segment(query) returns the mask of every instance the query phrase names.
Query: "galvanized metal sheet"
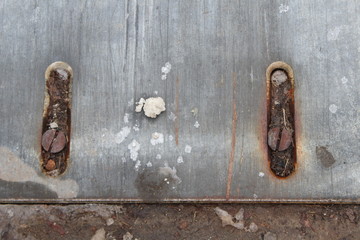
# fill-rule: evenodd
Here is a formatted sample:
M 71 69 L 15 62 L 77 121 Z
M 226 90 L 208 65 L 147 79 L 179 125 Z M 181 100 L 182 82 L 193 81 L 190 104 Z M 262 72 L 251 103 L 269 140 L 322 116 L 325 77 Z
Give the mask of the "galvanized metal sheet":
M 235 1 L 231 0 L 193 1 L 17 1 L 0 1 L 0 51 L 1 55 L 0 64 L 0 195 L 1 201 L 171 201 L 255 201 L 358 202 L 360 191 L 358 184 L 360 180 L 359 116 L 360 22 L 359 13 L 360 3 L 356 1 Z M 44 72 L 48 65 L 59 60 L 71 64 L 74 74 L 70 164 L 66 173 L 58 178 L 46 177 L 40 170 L 40 140 L 44 94 Z M 297 162 L 296 173 L 286 179 L 278 179 L 271 174 L 267 157 L 266 132 L 266 86 L 265 73 L 268 65 L 279 60 L 286 62 L 294 69 L 295 79 Z M 142 113 L 135 113 L 135 104 L 141 97 L 159 96 L 165 99 L 167 110 L 155 119 L 149 119 Z M 137 155 L 132 161 L 128 147 L 134 139 L 141 145 Z M 163 142 L 154 145 L 151 141 L 154 132 L 163 134 Z M 162 69 L 167 62 L 171 65 L 171 69 Z

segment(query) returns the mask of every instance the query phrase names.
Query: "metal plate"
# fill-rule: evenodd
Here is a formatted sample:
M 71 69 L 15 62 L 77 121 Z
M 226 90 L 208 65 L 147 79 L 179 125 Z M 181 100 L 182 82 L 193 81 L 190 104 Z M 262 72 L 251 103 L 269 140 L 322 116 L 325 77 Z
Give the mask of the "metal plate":
M 0 1 L 0 54 L 0 123 L 0 197 L 2 202 L 23 201 L 75 202 L 90 201 L 211 201 L 358 202 L 360 191 L 359 107 L 360 31 L 360 1 L 234 1 L 230 0 L 196 1 L 16 1 Z M 53 61 L 65 61 L 72 66 L 74 73 L 70 166 L 65 174 L 58 178 L 45 177 L 39 167 L 40 139 L 44 93 L 44 71 Z M 266 89 L 265 72 L 268 65 L 280 59 L 294 68 L 297 142 L 297 171 L 287 180 L 276 179 L 271 173 L 266 155 Z M 167 110 L 154 120 L 134 111 L 135 103 L 140 97 L 157 96 L 164 97 Z M 141 145 L 136 161 L 131 161 L 128 146 L 134 138 Z M 156 145 L 150 144 L 153 132 L 163 133 L 164 142 Z M 177 177 L 161 174 L 161 166 L 176 171 Z M 163 81 L 161 69 L 169 61 L 171 69 Z M 123 142 L 118 133 L 127 128 L 132 130 Z M 332 155 L 335 162 L 328 165 Z M 197 120 L 199 128 L 193 127 Z M 194 116 L 193 109 L 199 109 Z M 184 150 L 191 146 L 191 152 Z M 183 162 L 177 160 L 183 156 Z

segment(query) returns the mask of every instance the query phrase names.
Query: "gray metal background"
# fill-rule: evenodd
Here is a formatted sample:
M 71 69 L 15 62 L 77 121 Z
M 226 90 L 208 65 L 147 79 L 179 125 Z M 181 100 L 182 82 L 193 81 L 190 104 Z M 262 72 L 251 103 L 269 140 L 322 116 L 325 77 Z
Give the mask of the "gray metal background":
M 360 33 L 360 1 L 311 1 L 242 1 L 228 0 L 194 1 L 190 0 L 148 1 L 29 1 L 0 1 L 0 201 L 154 201 L 313 201 L 358 202 L 360 195 L 359 101 Z M 298 161 L 296 174 L 285 180 L 279 180 L 271 175 L 266 157 L 266 140 L 265 103 L 266 89 L 265 72 L 268 65 L 278 59 L 286 62 L 294 68 L 296 89 L 297 149 Z M 45 177 L 39 169 L 40 136 L 44 95 L 44 71 L 49 64 L 58 60 L 68 62 L 74 70 L 71 151 L 69 168 L 65 175 L 56 179 Z M 134 102 L 141 97 L 156 96 L 155 91 L 165 99 L 167 111 L 154 120 L 134 112 Z M 141 165 L 137 171 L 129 156 L 128 145 L 134 138 L 141 144 L 138 159 Z M 176 170 L 181 182 L 169 179 L 169 185 L 158 170 L 167 164 Z M 120 144 L 116 144 L 116 134 L 127 126 L 132 128 L 128 137 Z M 164 133 L 165 143 L 153 146 L 150 141 L 153 132 Z M 168 61 L 172 67 L 165 81 L 161 79 L 161 69 Z M 328 153 L 316 155 L 316 149 L 320 146 L 327 147 Z M 192 147 L 191 154 L 184 151 L 186 144 Z M 330 167 L 327 163 L 332 154 L 335 161 Z M 124 122 L 125 113 L 129 113 L 129 123 Z M 183 156 L 184 163 L 177 163 L 178 156 Z M 195 117 L 190 111 L 195 108 L 199 110 Z M 175 143 L 177 126 L 179 145 Z M 171 118 L 171 112 L 177 116 L 175 122 Z M 194 127 L 196 120 L 200 125 L 199 129 Z M 156 154 L 161 154 L 162 159 L 156 159 Z M 150 160 L 152 167 L 145 166 Z M 137 124 L 139 131 L 132 129 Z

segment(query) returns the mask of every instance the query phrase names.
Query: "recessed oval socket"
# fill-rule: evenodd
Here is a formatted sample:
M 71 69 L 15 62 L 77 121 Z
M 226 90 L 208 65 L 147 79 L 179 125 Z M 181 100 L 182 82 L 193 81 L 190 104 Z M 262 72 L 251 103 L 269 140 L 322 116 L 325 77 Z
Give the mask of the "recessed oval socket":
M 41 157 L 40 161 L 42 170 L 47 176 L 58 176 L 64 173 L 67 168 L 70 150 L 71 117 L 72 82 L 73 76 L 72 68 L 66 63 L 62 62 L 54 62 L 46 68 L 45 77 L 45 92 L 42 129 L 41 146 Z
M 293 70 L 289 65 L 280 61 L 272 63 L 266 70 L 267 90 L 267 134 L 268 154 L 271 170 L 277 177 L 284 178 L 292 174 L 295 170 L 296 159 L 295 124 L 294 115 L 295 117 L 294 96 L 294 91 L 295 87 Z

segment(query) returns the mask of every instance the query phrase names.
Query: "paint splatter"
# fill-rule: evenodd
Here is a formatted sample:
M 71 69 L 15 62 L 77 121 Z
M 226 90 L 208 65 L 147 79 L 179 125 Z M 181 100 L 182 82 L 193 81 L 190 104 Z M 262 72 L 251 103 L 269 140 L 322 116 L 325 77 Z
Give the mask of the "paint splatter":
M 140 129 L 138 125 L 136 123 L 133 127 L 134 132 L 135 131 L 139 131 Z
M 162 133 L 154 132 L 152 135 L 152 137 L 150 141 L 152 145 L 155 145 L 164 143 L 164 137 Z
M 168 117 L 170 119 L 168 120 L 175 121 L 177 117 L 176 116 L 172 111 Z
M 128 146 L 128 147 L 130 154 L 130 158 L 134 161 L 136 161 L 138 156 L 138 152 L 140 149 L 140 144 L 134 139 Z
M 161 154 L 157 154 L 156 157 L 157 160 L 160 160 L 162 158 Z
M 166 167 L 160 167 L 159 169 L 159 173 L 165 177 L 172 177 L 173 181 L 174 179 L 177 184 L 178 184 L 182 182 L 182 181 L 177 175 L 177 171 L 175 167 L 171 168 L 168 166 L 164 166 Z
M 327 36 L 327 40 L 329 41 L 333 41 L 337 40 L 339 35 L 340 35 L 341 29 L 341 27 L 336 27 L 328 31 Z
M 199 122 L 197 120 L 194 125 L 195 128 L 199 128 L 200 126 Z
M 128 136 L 130 134 L 131 130 L 131 128 L 129 127 L 123 127 L 120 132 L 118 132 L 115 136 L 115 142 L 118 144 L 122 143 Z
M 265 176 L 264 172 L 259 172 L 258 176 L 260 177 L 264 177 Z
M 171 135 L 168 136 L 169 141 L 173 141 L 174 137 Z
M 181 157 L 180 155 L 177 159 L 177 163 L 179 163 L 180 164 L 184 162 L 182 155 Z
M 138 171 L 141 165 L 141 162 L 138 160 L 137 159 L 135 166 L 134 167 L 135 171 Z
M 345 76 L 341 78 L 341 82 L 344 84 L 345 84 L 349 81 L 348 80 Z
M 281 4 L 279 7 L 279 11 L 280 15 L 281 13 L 285 13 L 289 11 L 289 6 L 287 5 Z
M 151 162 L 150 161 L 145 165 L 148 167 L 152 167 L 153 166 Z
M 161 68 L 162 75 L 161 78 L 162 80 L 166 80 L 167 78 L 167 74 L 169 74 L 171 70 L 172 67 L 170 63 L 168 62 L 166 62 L 164 67 Z
M 129 123 L 129 114 L 127 113 L 126 112 L 123 118 L 124 122 L 125 123 Z
M 192 149 L 193 148 L 189 145 L 186 145 L 185 148 L 185 153 L 191 153 Z
M 338 108 L 335 104 L 331 104 L 329 107 L 330 112 L 334 114 L 335 113 L 337 112 Z
M 141 112 L 145 103 L 145 99 L 144 98 L 140 98 L 139 102 L 136 102 L 137 105 L 135 109 L 135 112 Z

